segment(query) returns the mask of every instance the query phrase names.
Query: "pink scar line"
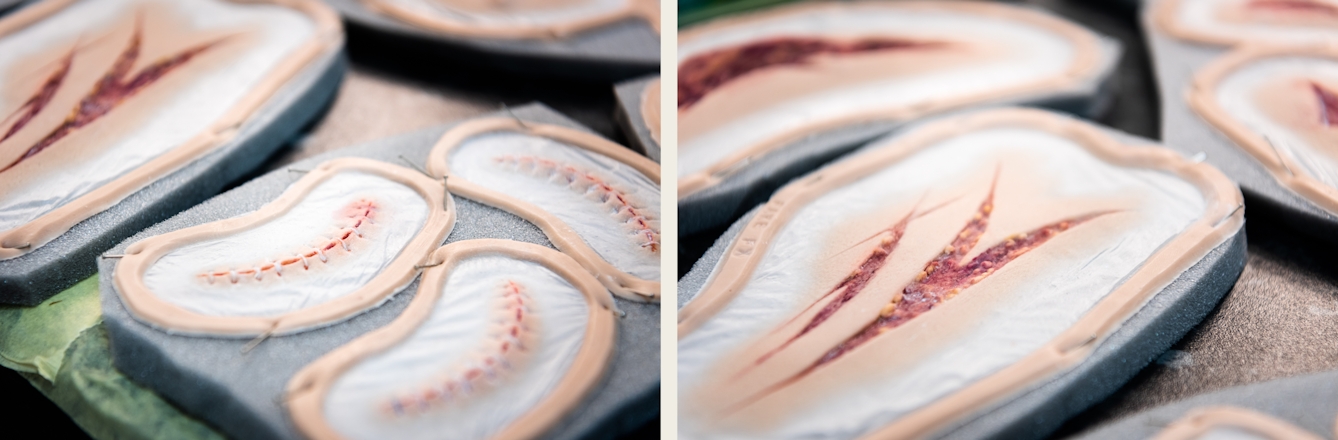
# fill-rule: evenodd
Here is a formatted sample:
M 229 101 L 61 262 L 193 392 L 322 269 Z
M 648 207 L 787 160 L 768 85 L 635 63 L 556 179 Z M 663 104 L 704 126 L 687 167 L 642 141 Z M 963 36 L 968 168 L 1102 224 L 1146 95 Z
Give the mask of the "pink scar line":
M 237 284 L 243 279 L 250 277 L 258 281 L 263 279 L 267 272 L 271 272 L 277 277 L 282 277 L 285 267 L 296 266 L 303 270 L 309 270 L 311 266 L 309 259 L 317 259 L 323 263 L 328 263 L 330 257 L 325 253 L 339 247 L 347 251 L 352 251 L 348 241 L 355 237 L 363 237 L 362 229 L 367 225 L 374 224 L 378 209 L 375 203 L 364 199 L 351 203 L 344 211 L 350 225 L 338 230 L 330 237 L 304 251 L 298 252 L 289 256 L 271 259 L 264 263 L 241 269 L 219 270 L 198 274 L 212 285 L 216 278 L 224 278 L 232 284 Z
M 392 397 L 382 405 L 383 411 L 396 416 L 414 416 L 422 414 L 432 408 L 468 397 L 482 390 L 485 386 L 495 383 L 502 375 L 513 368 L 510 358 L 526 351 L 527 347 L 522 342 L 525 335 L 530 330 L 527 326 L 530 300 L 521 284 L 508 280 L 501 287 L 502 306 L 496 312 L 498 316 L 495 322 L 498 331 L 475 352 L 482 361 L 473 361 L 453 368 L 453 373 L 419 391 Z
M 1324 87 L 1311 81 L 1310 85 L 1319 103 L 1321 121 L 1325 127 L 1331 127 L 1338 122 L 1338 96 Z
M 612 206 L 612 215 L 626 218 L 622 221 L 633 230 L 632 235 L 638 238 L 641 247 L 658 254 L 660 246 L 660 235 L 649 216 L 644 210 L 635 206 L 630 196 L 594 174 L 571 165 L 527 155 L 518 156 L 504 155 L 494 159 L 495 163 L 520 168 L 527 167 L 566 179 L 568 188 L 588 194 L 593 190 L 600 198 L 600 202 Z M 587 184 L 583 189 L 578 185 Z

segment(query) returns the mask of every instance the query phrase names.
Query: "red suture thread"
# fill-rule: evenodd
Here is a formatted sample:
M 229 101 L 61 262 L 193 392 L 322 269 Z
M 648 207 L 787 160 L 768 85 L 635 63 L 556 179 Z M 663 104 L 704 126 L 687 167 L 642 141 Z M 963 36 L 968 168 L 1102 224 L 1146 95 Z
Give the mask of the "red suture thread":
M 513 367 L 511 358 L 528 350 L 523 341 L 529 330 L 526 316 L 531 313 L 529 306 L 531 302 L 523 286 L 516 282 L 508 280 L 501 288 L 501 306 L 497 312 L 500 318 L 496 323 L 496 333 L 476 349 L 474 359 L 483 359 L 455 366 L 445 379 L 437 381 L 420 391 L 403 394 L 389 398 L 382 406 L 383 412 L 396 416 L 414 416 L 419 415 L 434 407 L 468 397 L 484 387 L 495 383 L 503 373 L 510 371 Z
M 1247 8 L 1256 9 L 1268 9 L 1286 11 L 1307 12 L 1311 12 L 1334 16 L 1338 16 L 1338 7 L 1328 3 L 1311 0 L 1252 0 L 1247 4 Z
M 126 100 L 154 83 L 173 70 L 185 64 L 195 57 L 229 38 L 225 37 L 192 47 L 163 58 L 143 68 L 135 76 L 130 76 L 131 69 L 139 57 L 142 40 L 142 24 L 137 16 L 133 35 L 127 45 L 115 62 L 90 91 L 71 111 L 64 121 L 12 162 L 0 169 L 0 173 L 7 171 L 26 159 L 36 155 L 64 137 L 102 117 Z M 60 84 L 56 83 L 50 93 L 54 94 Z
M 1310 85 L 1318 101 L 1320 110 L 1321 121 L 1325 127 L 1332 127 L 1335 122 L 1338 122 L 1338 96 L 1324 87 L 1311 81 Z
M 612 215 L 626 217 L 623 223 L 633 229 L 631 235 L 638 237 L 641 242 L 640 246 L 654 253 L 658 253 L 660 246 L 660 236 L 653 221 L 643 209 L 635 206 L 630 196 L 594 174 L 571 165 L 551 160 L 529 156 L 504 155 L 494 159 L 495 163 L 511 166 L 518 169 L 527 167 L 533 170 L 559 175 L 567 180 L 567 187 L 579 191 L 583 189 L 578 185 L 586 184 L 585 193 L 596 192 L 602 203 L 612 205 Z
M 896 38 L 870 38 L 844 43 L 809 37 L 780 37 L 733 47 L 720 49 L 694 56 L 683 62 L 679 68 L 678 95 L 678 108 L 682 110 L 698 102 L 713 90 L 748 73 L 766 68 L 789 65 L 805 64 L 816 56 L 823 54 L 850 54 L 879 51 L 940 48 L 948 43 L 933 41 L 920 41 Z
M 309 258 L 315 258 L 324 263 L 329 262 L 327 252 L 338 246 L 347 251 L 351 251 L 348 240 L 355 237 L 363 238 L 362 227 L 375 223 L 375 217 L 378 210 L 374 202 L 364 199 L 353 202 L 343 210 L 350 224 L 339 229 L 329 238 L 303 251 L 282 259 L 272 259 L 245 269 L 233 269 L 213 271 L 197 275 L 213 284 L 216 277 L 225 277 L 233 284 L 237 284 L 240 280 L 251 277 L 258 281 L 263 279 L 264 273 L 272 271 L 277 276 L 282 277 L 284 267 L 300 264 L 302 270 L 310 269 Z
M 828 351 L 806 368 L 784 380 L 767 388 L 732 407 L 729 412 L 739 409 L 805 376 L 820 367 L 835 360 L 881 334 L 899 326 L 931 310 L 938 304 L 951 299 L 961 292 L 985 279 L 1009 263 L 1061 233 L 1090 220 L 1116 211 L 1099 211 L 1055 222 L 1025 233 L 1016 234 L 985 250 L 964 265 L 961 260 L 973 249 L 987 229 L 990 216 L 994 208 L 993 199 L 998 176 L 996 171 L 995 182 L 978 210 L 944 251 L 930 261 L 911 283 L 904 288 L 901 296 L 893 298 L 872 321 L 859 331 Z

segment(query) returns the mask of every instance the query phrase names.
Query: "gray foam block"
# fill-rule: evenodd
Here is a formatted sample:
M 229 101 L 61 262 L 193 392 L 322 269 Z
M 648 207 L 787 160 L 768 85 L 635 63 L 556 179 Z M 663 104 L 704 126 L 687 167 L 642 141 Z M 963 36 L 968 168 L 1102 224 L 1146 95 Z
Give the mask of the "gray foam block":
M 629 139 L 640 152 L 658 163 L 661 159 L 661 151 L 659 143 L 652 138 L 650 131 L 646 124 L 641 110 L 642 104 L 642 97 L 647 86 L 653 81 L 659 79 L 658 74 L 616 84 L 614 89 L 618 107 L 615 117 Z
M 114 364 L 130 379 L 151 389 L 176 406 L 231 437 L 251 439 L 300 439 L 281 400 L 284 387 L 295 373 L 324 354 L 394 320 L 415 295 L 419 281 L 415 281 L 385 303 L 337 325 L 291 335 L 269 338 L 245 355 L 242 350 L 249 340 L 172 335 L 140 322 L 124 308 L 112 279 L 118 259 L 103 259 L 99 262 L 103 320 L 110 338 Z M 635 303 L 618 299 L 616 305 L 628 315 L 618 320 L 614 353 L 603 381 L 544 438 L 569 439 L 610 436 L 644 424 L 658 414 L 660 366 L 660 305 Z M 111 253 L 121 253 L 127 246 L 144 238 L 250 212 L 277 198 L 299 175 L 280 168 L 154 226 L 119 244 Z M 457 196 L 457 222 L 446 243 L 479 238 L 510 239 L 552 247 L 542 231 L 515 215 Z M 397 136 L 324 154 L 291 165 L 295 169 L 310 169 L 327 160 L 339 157 L 364 157 L 404 166 L 403 156 L 421 168 L 434 142 L 453 124 Z M 523 120 L 582 128 L 576 123 L 540 104 L 514 108 L 513 113 Z
M 308 123 L 324 111 L 332 100 L 343 78 L 347 62 L 341 48 L 316 60 L 279 90 L 243 124 L 235 138 L 161 179 L 135 192 L 110 208 L 81 222 L 54 240 L 25 255 L 0 262 L 0 303 L 32 306 L 94 274 L 97 270 L 96 257 L 127 237 L 215 195 L 227 185 L 260 167 L 268 157 L 289 141 Z
M 1244 268 L 1246 255 L 1246 235 L 1243 226 L 1238 233 L 1212 250 L 1208 254 L 1156 295 L 1099 346 L 1089 357 L 1070 369 L 1031 386 L 1013 396 L 983 408 L 934 434 L 938 438 L 988 438 L 1011 439 L 1041 438 L 1058 428 L 1065 420 L 1110 395 L 1201 321 L 1233 287 Z M 708 281 L 710 274 L 733 240 L 761 207 L 757 207 L 733 224 L 679 282 L 679 308 L 685 305 Z M 1150 145 L 1152 141 L 1108 130 L 1110 134 L 1127 143 Z M 859 152 L 841 160 L 859 160 Z
M 745 164 L 718 184 L 682 198 L 678 201 L 679 213 L 679 234 L 686 236 L 725 225 L 765 200 L 780 186 L 858 148 L 875 138 L 892 132 L 911 121 L 882 121 L 855 125 L 813 133 L 800 140 L 786 144 Z M 1100 114 L 1110 105 L 1113 85 L 1113 73 L 1122 50 L 1119 42 L 1104 36 L 1103 42 L 1107 47 L 1098 80 L 1074 92 L 1031 97 L 992 105 L 1032 105 L 1084 116 Z
M 602 81 L 615 81 L 658 72 L 660 63 L 660 35 L 641 19 L 627 19 L 577 33 L 566 38 L 553 40 L 527 39 L 516 40 L 473 38 L 450 35 L 414 26 L 367 9 L 359 0 L 326 0 L 344 16 L 351 38 L 385 40 L 377 44 L 377 50 L 392 50 L 416 57 L 423 55 L 449 61 L 451 68 L 469 68 L 467 63 L 475 63 L 510 72 L 528 75 L 551 76 Z M 422 51 L 404 51 L 406 47 Z
M 1086 440 L 1151 438 L 1163 429 L 1196 408 L 1225 405 L 1248 409 L 1269 415 L 1310 431 L 1323 438 L 1335 438 L 1335 421 L 1338 417 L 1338 371 L 1329 371 L 1229 388 L 1199 395 L 1181 401 L 1147 410 L 1096 428 L 1077 437 Z
M 1256 160 L 1189 107 L 1185 97 L 1196 72 L 1209 63 L 1227 54 L 1230 50 L 1225 47 L 1181 41 L 1157 31 L 1145 14 L 1144 26 L 1150 42 L 1156 79 L 1159 86 L 1162 103 L 1162 138 L 1166 144 L 1190 148 L 1194 153 L 1203 152 L 1206 162 L 1218 168 L 1239 185 L 1248 198 L 1251 209 L 1262 209 L 1282 213 L 1283 221 L 1293 228 L 1311 235 L 1331 241 L 1338 241 L 1338 216 L 1319 207 L 1283 186 Z

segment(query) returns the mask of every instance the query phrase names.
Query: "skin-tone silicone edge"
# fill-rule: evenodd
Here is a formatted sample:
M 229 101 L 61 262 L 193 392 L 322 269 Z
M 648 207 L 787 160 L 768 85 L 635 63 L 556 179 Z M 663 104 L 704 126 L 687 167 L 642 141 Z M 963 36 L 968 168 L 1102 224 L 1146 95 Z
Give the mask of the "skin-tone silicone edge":
M 627 0 L 623 7 L 606 13 L 571 21 L 544 25 L 526 25 L 482 26 L 425 15 L 387 0 L 360 0 L 362 4 L 371 10 L 415 26 L 446 34 L 469 37 L 503 39 L 561 39 L 582 31 L 608 25 L 628 18 L 640 18 L 650 25 L 656 33 L 660 33 L 660 5 L 658 0 Z
M 912 131 L 901 138 L 855 159 L 836 164 L 793 182 L 778 191 L 735 239 L 697 297 L 679 312 L 679 339 L 685 337 L 725 307 L 740 292 L 766 251 L 772 238 L 791 218 L 796 211 L 821 196 L 882 169 L 923 149 L 970 131 L 1009 126 L 1035 128 L 1062 135 L 1103 160 L 1114 165 L 1162 170 L 1193 184 L 1205 197 L 1205 214 L 1156 252 L 1135 272 L 1066 331 L 1024 359 L 866 436 L 870 438 L 906 438 L 927 436 L 960 417 L 974 412 L 1082 361 L 1144 303 L 1219 244 L 1234 235 L 1244 224 L 1243 199 L 1235 185 L 1215 168 L 1205 164 L 1190 162 L 1170 149 L 1123 144 L 1093 126 L 1045 111 L 1013 108 L 993 110 L 941 120 Z
M 660 180 L 660 172 L 658 164 L 619 145 L 593 134 L 561 126 L 520 121 L 512 118 L 493 117 L 470 120 L 460 124 L 445 133 L 438 141 L 429 154 L 427 168 L 430 175 L 448 178 L 448 185 L 453 193 L 512 213 L 539 227 L 556 248 L 569 255 L 589 271 L 614 294 L 625 299 L 642 302 L 658 302 L 660 298 L 660 282 L 641 279 L 618 269 L 603 259 L 567 224 L 542 208 L 456 177 L 450 177 L 449 162 L 451 152 L 469 138 L 489 132 L 506 131 L 556 140 L 564 144 L 589 150 L 611 158 L 629 166 L 658 184 Z
M 499 440 L 535 438 L 549 429 L 575 406 L 600 380 L 612 355 L 614 342 L 616 309 L 612 298 L 601 284 L 570 256 L 538 245 L 499 239 L 481 239 L 457 242 L 437 249 L 430 258 L 438 263 L 425 271 L 417 293 L 403 313 L 390 324 L 367 334 L 327 354 L 301 370 L 289 381 L 285 394 L 289 413 L 294 423 L 303 434 L 314 439 L 332 439 L 343 438 L 326 421 L 323 413 L 325 398 L 335 380 L 360 361 L 390 349 L 411 335 L 430 315 L 452 270 L 461 261 L 477 255 L 498 254 L 543 265 L 572 283 L 586 297 L 589 313 L 587 330 L 574 361 L 556 387 L 536 405 L 491 438 Z
M 1338 62 L 1338 46 L 1331 45 L 1276 46 L 1266 45 L 1244 46 L 1209 64 L 1199 71 L 1186 94 L 1186 100 L 1191 108 L 1217 130 L 1224 133 L 1236 144 L 1267 170 L 1279 183 L 1328 212 L 1338 215 L 1338 190 L 1321 182 L 1307 173 L 1303 167 L 1276 151 L 1265 137 L 1238 122 L 1218 102 L 1215 92 L 1220 82 L 1235 71 L 1252 63 L 1265 59 L 1284 56 L 1299 56 L 1327 58 Z
M 656 143 L 660 143 L 661 121 L 661 107 L 660 103 L 661 87 L 661 78 L 656 78 L 647 85 L 642 94 L 641 99 L 641 113 L 643 122 L 647 127 L 651 137 Z
M 1161 431 L 1152 439 L 1157 440 L 1187 440 L 1196 439 L 1216 428 L 1241 428 L 1274 439 L 1321 440 L 1320 436 L 1287 422 L 1262 413 L 1238 407 L 1228 406 L 1212 406 L 1196 408 Z
M 1183 40 L 1222 46 L 1233 46 L 1241 44 L 1248 44 L 1252 41 L 1248 34 L 1233 35 L 1229 34 L 1220 34 L 1202 31 L 1182 24 L 1177 18 L 1176 12 L 1180 9 L 1183 0 L 1162 0 L 1153 6 L 1152 19 L 1158 29 L 1168 35 Z
M 761 157 L 771 151 L 815 133 L 863 123 L 894 120 L 907 120 L 965 105 L 1062 92 L 1075 89 L 1095 78 L 1101 67 L 1104 50 L 1097 35 L 1063 19 L 1030 9 L 1012 5 L 965 1 L 915 1 L 899 2 L 855 1 L 851 2 L 822 2 L 773 8 L 761 13 L 719 20 L 681 32 L 679 36 L 680 45 L 723 28 L 752 25 L 792 15 L 802 15 L 818 9 L 837 8 L 888 8 L 922 10 L 944 10 L 1004 18 L 1043 28 L 1069 39 L 1075 47 L 1073 61 L 1066 71 L 1054 77 L 1044 78 L 1027 84 L 950 99 L 929 100 L 905 107 L 875 109 L 848 116 L 792 127 L 772 135 L 764 141 L 742 148 L 701 171 L 679 178 L 678 191 L 679 200 L 718 184 L 739 170 L 741 165 Z
M 152 326 L 178 333 L 241 337 L 293 333 L 339 322 L 381 303 L 390 295 L 411 282 L 418 275 L 418 267 L 428 254 L 443 241 L 453 228 L 456 218 L 453 198 L 449 198 L 440 181 L 430 179 L 417 171 L 369 159 L 343 158 L 325 162 L 293 184 L 279 197 L 258 210 L 245 215 L 199 225 L 148 238 L 129 246 L 115 269 L 114 284 L 126 308 L 136 317 Z M 223 238 L 284 215 L 323 182 L 347 171 L 363 172 L 404 184 L 422 196 L 430 211 L 421 229 L 389 265 L 364 286 L 353 292 L 322 304 L 275 316 L 254 317 L 205 315 L 188 310 L 159 298 L 145 284 L 143 278 L 147 270 L 160 258 L 171 251 L 192 243 Z
M 234 3 L 279 5 L 298 11 L 312 19 L 316 28 L 311 37 L 286 58 L 223 115 L 202 132 L 124 175 L 19 227 L 0 232 L 0 260 L 18 257 L 38 248 L 63 234 L 75 225 L 115 205 L 128 196 L 235 138 L 243 124 L 275 93 L 319 56 L 337 50 L 343 43 L 343 30 L 338 14 L 318 0 L 223 0 Z M 75 0 L 49 0 L 25 8 L 0 20 L 0 37 L 6 36 L 74 4 Z

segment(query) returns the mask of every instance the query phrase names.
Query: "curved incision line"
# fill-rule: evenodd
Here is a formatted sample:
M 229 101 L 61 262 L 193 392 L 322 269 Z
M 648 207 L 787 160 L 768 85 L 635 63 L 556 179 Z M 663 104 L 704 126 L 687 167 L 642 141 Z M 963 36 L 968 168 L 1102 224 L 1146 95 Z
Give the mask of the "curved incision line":
M 501 306 L 498 311 L 499 318 L 495 321 L 496 329 L 488 340 L 476 349 L 471 361 L 454 367 L 444 378 L 429 385 L 419 391 L 401 394 L 390 398 L 382 404 L 383 413 L 394 416 L 414 416 L 419 415 L 434 407 L 453 402 L 481 392 L 487 386 L 496 384 L 505 372 L 511 371 L 518 357 L 528 350 L 524 341 L 530 332 L 530 299 L 521 284 L 508 280 L 501 287 Z
M 1252 9 L 1264 9 L 1299 12 L 1314 13 L 1319 13 L 1327 15 L 1338 16 L 1338 6 L 1327 3 L 1311 0 L 1252 0 L 1245 6 Z
M 92 90 L 80 100 L 61 124 L 54 128 L 17 158 L 0 170 L 2 172 L 9 170 L 21 162 L 40 153 L 53 144 L 77 130 L 99 119 L 128 99 L 195 57 L 211 49 L 229 37 L 224 37 L 191 47 L 158 60 L 131 76 L 131 69 L 139 58 L 142 41 L 142 21 L 137 17 L 133 33 L 129 41 L 114 63 L 95 84 Z M 61 79 L 53 82 L 50 78 L 34 98 L 43 98 L 43 107 L 59 89 L 75 54 L 71 51 L 60 73 Z M 42 109 L 25 103 L 28 109 L 27 118 L 20 120 L 25 124 Z M 22 126 L 17 123 L 6 135 L 6 139 Z
M 989 220 L 994 208 L 993 200 L 998 176 L 996 171 L 995 181 L 977 211 L 948 246 L 927 264 L 903 290 L 900 295 L 895 296 L 883 307 L 878 316 L 853 335 L 829 350 L 805 369 L 755 394 L 732 408 L 729 412 L 742 408 L 773 392 L 802 378 L 816 369 L 837 359 L 876 337 L 909 321 L 931 310 L 939 304 L 953 298 L 966 289 L 982 281 L 1006 265 L 1061 233 L 1092 219 L 1115 212 L 1111 211 L 1095 212 L 1058 221 L 1027 232 L 1013 235 L 985 250 L 969 261 L 963 261 L 988 228 Z M 822 323 L 827 318 L 820 312 L 791 342 Z M 873 274 L 861 275 L 869 259 L 849 278 L 862 278 L 866 284 Z M 878 255 L 885 249 L 889 253 L 895 248 L 879 246 L 869 258 L 886 259 L 887 255 Z M 762 356 L 748 368 L 761 364 L 780 349 L 776 349 Z M 839 297 L 826 307 L 837 304 L 836 309 L 846 302 Z M 893 228 L 900 226 L 904 230 L 905 226 L 898 222 Z
M 683 110 L 696 103 L 713 90 L 748 73 L 765 68 L 789 65 L 805 64 L 815 57 L 825 54 L 853 54 L 878 51 L 942 48 L 948 43 L 935 41 L 923 41 L 895 38 L 867 38 L 849 42 L 833 42 L 819 38 L 805 37 L 781 37 L 713 51 L 694 56 L 681 64 L 679 68 L 678 95 L 678 109 Z
M 634 205 L 632 197 L 594 174 L 571 165 L 551 160 L 525 155 L 519 156 L 505 155 L 493 159 L 496 163 L 512 167 L 517 170 L 529 171 L 566 180 L 566 185 L 569 189 L 598 197 L 599 201 L 609 207 L 611 215 L 616 217 L 632 230 L 630 235 L 636 237 L 641 247 L 657 254 L 660 248 L 660 235 L 654 222 L 645 210 Z
M 1335 94 L 1317 83 L 1311 82 L 1310 85 L 1318 101 L 1321 121 L 1325 127 L 1331 127 L 1338 122 L 1338 95 Z
M 330 237 L 304 251 L 295 253 L 289 256 L 271 259 L 247 268 L 220 270 L 203 273 L 198 275 L 212 285 L 217 278 L 227 279 L 231 284 L 238 284 L 242 279 L 252 278 L 258 281 L 262 279 L 267 271 L 281 278 L 286 267 L 299 268 L 304 271 L 310 269 L 312 260 L 328 263 L 329 259 L 327 252 L 339 247 L 346 251 L 352 251 L 349 242 L 353 237 L 364 238 L 363 229 L 374 223 L 378 208 L 374 202 L 363 199 L 350 204 L 345 210 L 349 225 L 339 229 Z

